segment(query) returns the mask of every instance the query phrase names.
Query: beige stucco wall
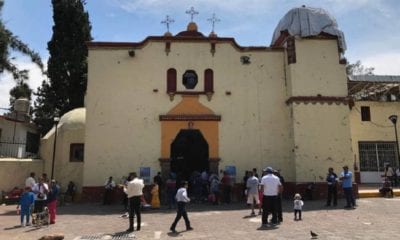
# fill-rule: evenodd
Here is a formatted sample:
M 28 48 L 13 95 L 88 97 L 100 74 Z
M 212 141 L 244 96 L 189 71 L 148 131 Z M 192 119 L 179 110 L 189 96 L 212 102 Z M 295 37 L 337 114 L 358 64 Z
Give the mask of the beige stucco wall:
M 297 182 L 306 182 L 311 181 L 324 182 L 328 167 L 333 167 L 338 173 L 343 165 L 353 166 L 349 112 L 350 114 L 349 106 L 341 102 L 327 102 L 325 99 L 318 103 L 303 101 L 304 102 L 290 104 L 291 110 L 292 125 L 290 130 L 293 135 L 293 148 Z M 337 44 L 337 40 L 333 39 L 302 39 L 296 38 L 295 42 L 296 56 L 296 62 L 287 66 L 288 95 L 295 97 L 316 97 L 320 95 L 324 97 L 347 97 L 347 80 L 345 72 L 345 65 L 339 63 L 339 56 Z
M 180 102 L 181 96 L 177 95 L 172 102 L 166 92 L 166 73 L 169 68 L 176 68 L 178 78 L 178 90 L 184 90 L 181 83 L 181 77 L 185 70 L 191 69 L 196 71 L 199 77 L 199 83 L 193 91 L 201 91 L 203 87 L 204 69 L 211 68 L 214 72 L 214 94 L 211 101 L 201 94 L 199 101 L 223 119 L 219 124 L 219 140 L 220 168 L 230 165 L 236 165 L 239 180 L 245 170 L 255 167 L 260 169 L 268 165 L 291 171 L 290 143 L 287 128 L 289 127 L 288 108 L 285 104 L 284 61 L 282 51 L 258 51 L 240 52 L 229 43 L 217 43 L 214 58 L 210 52 L 210 43 L 172 42 L 169 56 L 164 53 L 165 43 L 150 41 L 144 48 L 135 50 L 135 58 L 128 57 L 128 49 L 117 50 L 113 49 L 90 49 L 89 54 L 89 73 L 87 97 L 87 119 L 84 182 L 84 186 L 97 186 L 103 184 L 107 176 L 111 175 L 117 178 L 131 171 L 138 171 L 141 166 L 151 167 L 154 173 L 160 170 L 158 159 L 161 155 L 160 149 L 161 135 L 159 115 L 167 113 Z M 250 56 L 251 65 L 242 65 L 239 58 L 244 55 Z M 286 176 L 289 180 L 294 178 L 289 172 Z M 232 95 L 226 95 L 227 90 Z M 157 88 L 158 92 L 152 90 Z
M 15 187 L 24 187 L 26 178 L 30 175 L 31 172 L 35 172 L 37 176 L 42 174 L 43 170 L 43 161 L 35 159 L 26 159 L 4 158 L 0 158 L 0 177 L 3 181 L 0 181 L 0 191 L 9 191 Z
M 60 120 L 57 130 L 57 134 L 56 151 L 54 165 L 54 178 L 58 181 L 61 186 L 63 191 L 66 189 L 69 181 L 73 181 L 76 185 L 78 192 L 82 189 L 83 169 L 84 162 L 70 162 L 70 145 L 73 143 L 84 143 L 85 131 L 85 116 L 86 110 L 83 108 L 79 108 L 66 113 Z M 45 163 L 43 168 L 50 178 L 52 167 L 55 126 L 41 140 L 41 146 L 40 150 L 41 156 Z
M 347 96 L 347 78 L 345 70 L 345 64 L 339 64 L 339 56 L 337 40 L 333 39 L 304 39 L 296 38 L 295 42 L 296 56 L 296 63 L 288 65 L 288 77 L 290 77 L 294 80 L 288 82 L 288 94 L 292 96 L 317 96 L 317 94 L 324 96 L 338 96 L 342 97 Z
M 297 182 L 306 182 L 311 181 L 324 182 L 328 168 L 332 167 L 339 173 L 344 165 L 348 165 L 351 170 L 353 167 L 353 163 L 350 131 L 349 106 L 341 104 L 340 105 L 334 104 L 330 105 L 317 103 L 318 104 L 305 104 L 301 103 L 293 105 L 294 142 L 295 144 L 294 150 L 296 171 L 296 178 Z
M 384 102 L 362 101 L 357 101 L 352 109 L 350 116 L 351 126 L 352 141 L 352 145 L 354 152 L 354 157 L 359 165 L 359 154 L 358 141 L 371 141 L 375 142 L 382 141 L 390 141 L 394 142 L 395 138 L 394 127 L 392 123 L 388 118 L 389 116 L 394 114 L 400 116 L 400 106 L 398 102 Z M 361 121 L 361 106 L 370 106 L 371 121 Z M 399 123 L 398 121 L 397 128 L 398 133 L 400 133 Z

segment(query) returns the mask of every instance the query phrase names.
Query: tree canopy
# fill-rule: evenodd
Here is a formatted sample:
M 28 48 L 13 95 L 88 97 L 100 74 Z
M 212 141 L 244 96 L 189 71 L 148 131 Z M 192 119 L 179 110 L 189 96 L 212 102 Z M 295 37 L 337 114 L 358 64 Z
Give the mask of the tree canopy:
M 35 121 L 39 127 L 42 133 L 46 133 L 53 125 L 52 120 L 54 116 L 60 116 L 72 109 L 84 106 L 84 97 L 86 92 L 87 78 L 87 59 L 88 51 L 86 46 L 86 42 L 92 40 L 90 32 L 91 30 L 88 13 L 84 11 L 85 0 L 52 0 L 54 25 L 52 38 L 48 43 L 48 48 L 50 56 L 47 70 L 49 81 L 43 81 L 36 93 L 37 97 L 35 104 Z
M 349 63 L 346 67 L 346 73 L 349 75 L 373 75 L 374 69 L 374 67 L 367 67 L 363 66 L 360 60 L 356 61 L 356 63 L 350 64 Z

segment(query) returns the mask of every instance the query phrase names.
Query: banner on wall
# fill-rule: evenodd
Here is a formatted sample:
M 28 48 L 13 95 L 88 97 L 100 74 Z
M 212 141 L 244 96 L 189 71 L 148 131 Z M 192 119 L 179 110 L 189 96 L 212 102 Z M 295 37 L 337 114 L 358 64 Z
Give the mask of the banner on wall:
M 231 180 L 232 183 L 236 183 L 236 167 L 234 166 L 225 166 L 225 170 L 229 176 L 230 176 Z
M 151 183 L 150 179 L 152 178 L 150 178 L 151 174 L 150 176 L 151 168 L 149 167 L 140 167 L 140 178 L 144 180 L 144 184 L 149 184 Z

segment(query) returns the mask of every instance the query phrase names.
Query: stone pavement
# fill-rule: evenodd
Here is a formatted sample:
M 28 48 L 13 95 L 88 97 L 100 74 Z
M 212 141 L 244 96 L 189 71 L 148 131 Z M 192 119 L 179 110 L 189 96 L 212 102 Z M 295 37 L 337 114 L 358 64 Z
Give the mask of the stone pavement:
M 189 215 L 194 231 L 186 232 L 183 219 L 178 224 L 177 228 L 178 234 L 169 234 L 169 228 L 175 216 L 175 210 L 149 210 L 142 213 L 142 230 L 129 235 L 124 232 L 128 226 L 128 219 L 120 217 L 122 205 L 103 206 L 98 204 L 74 204 L 58 208 L 58 215 L 56 224 L 40 228 L 28 227 L 18 228 L 19 218 L 16 214 L 15 205 L 7 206 L 0 206 L 0 240 L 24 239 L 22 240 L 37 239 L 46 234 L 63 233 L 68 240 L 99 239 L 173 239 L 177 240 L 192 239 L 267 239 L 311 239 L 310 230 L 318 234 L 320 239 L 399 239 L 400 198 L 365 198 L 357 200 L 358 208 L 353 210 L 346 210 L 341 207 L 345 204 L 341 199 L 337 208 L 326 208 L 323 201 L 305 201 L 302 221 L 293 221 L 292 201 L 284 201 L 284 222 L 276 227 L 270 227 L 260 230 L 261 220 L 260 216 L 249 217 L 250 210 L 246 209 L 243 204 L 221 205 L 217 206 L 190 204 L 188 208 Z

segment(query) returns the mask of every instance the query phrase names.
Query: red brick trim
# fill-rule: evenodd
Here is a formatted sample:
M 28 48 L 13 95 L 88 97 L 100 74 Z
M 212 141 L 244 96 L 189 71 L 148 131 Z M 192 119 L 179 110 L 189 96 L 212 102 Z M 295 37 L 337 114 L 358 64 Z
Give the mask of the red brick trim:
M 296 55 L 295 40 L 292 36 L 287 39 L 287 52 L 288 64 L 291 64 L 296 63 Z
M 310 103 L 314 104 L 318 103 L 323 104 L 325 103 L 330 104 L 334 103 L 339 104 L 350 105 L 353 103 L 351 98 L 349 97 L 342 97 L 324 96 L 297 96 L 295 97 L 291 97 L 285 101 L 287 105 L 294 103 L 303 103 L 307 104 Z
M 277 40 L 270 46 L 272 47 L 282 47 L 287 40 L 290 35 L 287 30 L 283 30 L 285 31 L 281 31 L 281 33 Z M 316 36 L 301 37 L 304 39 L 338 39 L 338 37 L 334 35 L 329 34 L 324 32 L 322 32 Z
M 162 121 L 221 121 L 221 117 L 220 115 L 204 114 L 201 114 L 197 115 L 159 115 L 159 120 Z

